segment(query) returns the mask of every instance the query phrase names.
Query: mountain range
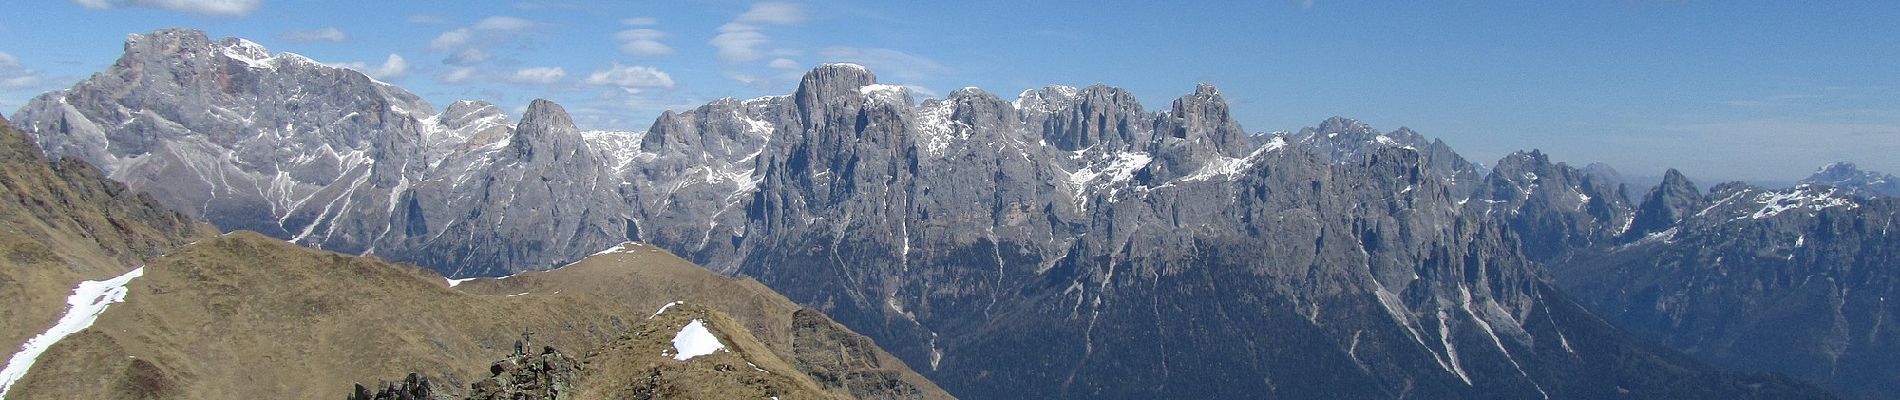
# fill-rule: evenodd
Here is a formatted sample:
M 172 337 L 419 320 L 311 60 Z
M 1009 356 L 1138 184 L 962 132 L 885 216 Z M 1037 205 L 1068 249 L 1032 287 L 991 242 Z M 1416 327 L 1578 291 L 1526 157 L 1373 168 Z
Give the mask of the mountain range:
M 1535 151 L 1515 153 L 1488 167 L 1465 159 L 1444 143 L 1405 128 L 1387 132 L 1341 117 L 1292 133 L 1248 134 L 1236 121 L 1219 89 L 1206 84 L 1152 112 L 1120 88 L 1047 86 L 1006 99 L 973 87 L 924 101 L 855 64 L 826 64 L 808 72 L 791 95 L 720 101 L 660 116 L 645 132 L 583 132 L 553 101 L 537 100 L 515 121 L 491 103 L 461 100 L 441 112 L 396 86 L 239 39 L 209 40 L 201 31 L 167 30 L 129 36 L 119 62 L 83 82 L 35 98 L 12 117 L 52 157 L 97 164 L 100 174 L 224 231 L 249 230 L 301 245 L 419 265 L 450 277 L 521 276 L 463 285 L 512 284 L 630 240 L 661 248 L 718 274 L 748 277 L 869 337 L 891 354 L 953 394 L 973 398 L 1748 398 L 1827 397 L 1818 388 L 1771 372 L 1806 379 L 1848 396 L 1878 398 L 1899 370 L 1883 326 L 1891 266 L 1885 202 L 1819 183 L 1779 191 L 1727 183 L 1705 196 L 1676 171 L 1641 197 L 1607 167 L 1575 168 Z M 578 278 L 522 292 L 610 293 L 634 282 Z M 1784 264 L 1757 261 L 1791 232 L 1801 241 Z M 454 302 L 464 295 L 416 286 L 417 301 Z M 468 382 L 475 374 L 434 371 L 437 381 Z M 383 368 L 382 378 L 399 379 L 405 368 Z M 439 309 L 406 312 L 440 320 Z

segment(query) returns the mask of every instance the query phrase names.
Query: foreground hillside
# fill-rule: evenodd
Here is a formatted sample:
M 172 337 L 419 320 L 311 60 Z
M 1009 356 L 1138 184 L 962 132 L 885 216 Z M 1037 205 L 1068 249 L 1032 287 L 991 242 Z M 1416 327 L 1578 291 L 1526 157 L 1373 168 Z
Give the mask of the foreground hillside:
M 718 276 L 654 248 L 628 244 L 559 270 L 455 285 L 428 270 L 300 247 L 252 233 L 241 232 L 198 243 L 154 260 L 125 284 L 125 300 L 102 313 L 91 327 L 55 344 L 15 388 L 8 398 L 304 398 L 316 393 L 346 394 L 353 384 L 398 379 L 413 371 L 432 378 L 440 387 L 465 393 L 471 384 L 488 377 L 490 364 L 509 355 L 524 336 L 531 347 L 550 346 L 577 357 L 601 348 L 609 356 L 587 366 L 574 387 L 595 390 L 586 379 L 619 383 L 611 377 L 642 373 L 624 368 L 669 368 L 703 362 L 753 362 L 774 377 L 756 390 L 807 390 L 813 396 L 876 398 L 947 398 L 945 394 L 861 337 L 749 281 Z M 706 316 L 736 358 L 696 358 L 679 363 L 643 364 L 635 361 L 658 358 L 659 352 L 616 353 L 604 344 L 626 342 L 646 331 L 677 329 L 686 322 L 654 313 L 673 300 L 692 305 L 682 309 Z M 701 388 L 690 381 L 675 386 Z
M 161 253 L 196 239 L 215 235 L 213 229 L 163 207 L 148 196 L 135 192 L 116 182 L 106 180 L 100 171 L 75 158 L 51 162 L 30 139 L 0 119 L 0 256 L 0 308 L 0 349 L 19 350 L 27 341 L 60 318 L 72 288 L 81 281 L 102 280 L 123 274 Z

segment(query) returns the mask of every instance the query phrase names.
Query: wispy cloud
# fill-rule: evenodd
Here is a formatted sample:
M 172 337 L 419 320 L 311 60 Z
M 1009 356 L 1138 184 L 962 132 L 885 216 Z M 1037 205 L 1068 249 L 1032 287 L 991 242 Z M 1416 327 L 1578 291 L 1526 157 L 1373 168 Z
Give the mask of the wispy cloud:
M 458 84 L 467 82 L 474 78 L 476 74 L 476 69 L 471 67 L 455 67 L 435 76 L 436 82 L 447 84 Z
M 382 64 L 373 66 L 363 62 L 348 62 L 332 64 L 333 66 L 355 70 L 378 80 L 387 81 L 393 81 L 400 80 L 407 76 L 409 66 L 405 59 L 399 55 L 391 53 Z
M 755 60 L 761 57 L 759 47 L 769 42 L 771 38 L 763 32 L 765 26 L 788 26 L 801 24 L 808 18 L 803 7 L 796 4 L 776 2 L 762 2 L 754 5 L 732 21 L 718 28 L 719 33 L 709 43 L 716 48 L 718 57 L 721 61 L 729 63 L 739 63 Z
M 872 69 L 875 73 L 905 81 L 915 81 L 948 74 L 953 70 L 941 63 L 929 58 L 891 49 L 878 48 L 831 47 L 821 50 L 818 54 L 828 62 L 848 62 L 860 64 Z
M 634 56 L 649 57 L 669 54 L 673 52 L 672 48 L 659 41 L 668 34 L 658 30 L 645 28 L 639 28 L 618 32 L 614 38 L 621 43 L 620 51 L 625 54 Z
M 447 53 L 442 62 L 449 65 L 462 66 L 469 66 L 481 63 L 491 59 L 491 49 L 521 36 L 520 33 L 540 26 L 538 22 L 515 17 L 503 16 L 490 16 L 469 26 L 444 31 L 429 41 L 429 47 L 433 52 Z
M 429 25 L 436 25 L 449 23 L 446 19 L 437 16 L 429 15 L 412 15 L 407 18 L 407 22 L 412 24 Z
M 643 66 L 626 66 L 617 63 L 608 68 L 592 72 L 584 82 L 591 85 L 612 86 L 631 92 L 636 92 L 646 89 L 673 89 L 676 84 L 669 74 L 656 68 Z
M 0 89 L 20 89 L 33 87 L 40 83 L 41 77 L 37 72 L 23 68 L 16 57 L 8 53 L 0 52 Z
M 543 85 L 552 84 L 560 81 L 566 74 L 564 69 L 559 67 L 535 67 L 531 68 L 525 68 L 516 70 L 508 79 L 511 82 L 521 84 Z
M 298 43 L 313 42 L 342 42 L 347 40 L 347 35 L 339 29 L 334 27 L 325 27 L 319 29 L 304 31 L 293 31 L 283 34 L 283 38 L 289 41 Z
M 473 38 L 473 33 L 470 29 L 464 28 L 459 28 L 450 31 L 446 31 L 440 34 L 430 42 L 430 48 L 437 51 L 449 51 L 464 47 L 470 44 Z
M 1743 99 L 1739 99 L 1724 101 L 1723 104 L 1735 107 L 1739 107 L 1752 108 L 1791 105 L 1799 103 L 1805 100 L 1815 99 L 1822 96 L 1809 94 L 1788 94 L 1782 95 Z
M 242 16 L 250 13 L 259 7 L 261 0 L 72 0 L 73 3 L 85 8 L 97 10 L 132 7 L 158 9 L 207 15 L 228 16 Z
M 622 23 L 629 26 L 651 26 L 657 24 L 658 20 L 653 17 L 631 17 L 620 20 Z
M 796 25 L 803 23 L 807 17 L 806 11 L 800 5 L 782 2 L 762 2 L 754 4 L 747 12 L 740 15 L 734 22 L 748 24 Z
M 490 16 L 476 23 L 473 28 L 478 30 L 501 31 L 518 31 L 528 29 L 533 27 L 537 24 L 528 20 L 514 17 L 504 16 Z

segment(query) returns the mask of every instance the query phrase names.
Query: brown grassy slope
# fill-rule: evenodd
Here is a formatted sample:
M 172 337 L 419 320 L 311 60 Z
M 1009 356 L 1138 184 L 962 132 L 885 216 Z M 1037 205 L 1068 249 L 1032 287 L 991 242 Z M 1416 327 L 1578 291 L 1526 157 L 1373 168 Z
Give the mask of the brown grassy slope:
M 504 279 L 477 279 L 456 286 L 466 292 L 496 295 L 518 294 L 585 293 L 650 313 L 673 301 L 707 306 L 735 317 L 761 342 L 829 389 L 842 389 L 860 398 L 909 398 L 946 399 L 952 396 L 865 337 L 852 331 L 814 310 L 806 309 L 749 277 L 724 278 L 652 245 L 628 244 L 621 251 L 600 254 L 549 272 L 526 272 Z
M 123 185 L 106 179 L 98 169 L 73 158 L 50 163 L 32 139 L 0 120 L 0 305 L 0 347 L 8 356 L 30 337 L 50 327 L 66 309 L 65 298 L 79 281 L 105 279 L 122 274 L 164 251 L 172 250 L 192 240 L 217 234 L 214 229 L 164 208 L 151 198 L 131 192 Z
M 413 371 L 434 377 L 442 387 L 466 394 L 469 382 L 487 377 L 486 367 L 510 353 L 517 337 L 532 331 L 534 346 L 551 345 L 572 354 L 585 354 L 644 322 L 661 304 L 682 299 L 732 314 L 748 332 L 764 337 L 791 331 L 789 320 L 771 317 L 796 311 L 766 306 L 791 303 L 771 292 L 755 293 L 748 282 L 722 277 L 660 251 L 596 256 L 562 270 L 498 280 L 474 281 L 451 289 L 441 277 L 420 268 L 302 248 L 246 231 L 205 241 L 150 262 L 145 276 L 131 282 L 127 302 L 112 306 L 93 327 L 54 346 L 9 395 L 13 398 L 199 398 L 203 399 L 340 397 L 355 383 L 397 378 Z M 797 354 L 785 338 L 776 343 L 760 340 L 775 355 Z M 919 378 L 917 393 L 943 393 Z M 900 376 L 916 376 L 901 364 L 885 364 L 884 370 L 901 369 Z
M 843 399 L 848 397 L 826 390 L 764 345 L 738 322 L 721 312 L 691 303 L 685 303 L 670 308 L 637 326 L 634 330 L 585 357 L 583 372 L 577 382 L 576 399 L 680 398 L 685 399 Z M 686 325 L 695 320 L 700 321 L 718 338 L 727 350 L 676 361 L 672 341 Z

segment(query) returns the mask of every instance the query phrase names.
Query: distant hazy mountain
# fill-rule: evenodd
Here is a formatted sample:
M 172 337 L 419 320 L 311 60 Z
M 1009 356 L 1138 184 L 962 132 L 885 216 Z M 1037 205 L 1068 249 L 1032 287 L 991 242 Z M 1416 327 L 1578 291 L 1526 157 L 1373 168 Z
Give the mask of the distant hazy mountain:
M 1885 398 L 1900 387 L 1900 338 L 1884 321 L 1900 315 L 1900 309 L 1886 298 L 1900 300 L 1899 237 L 1888 235 L 1889 227 L 1900 221 L 1900 205 L 1890 198 L 1859 198 L 1840 188 L 1807 185 L 1773 191 L 1738 183 L 1719 184 L 1705 196 L 1673 173 L 1645 202 L 1638 218 L 1646 227 L 1601 256 L 1576 259 L 1557 269 L 1557 282 L 1621 326 L 1708 360 L 1752 369 L 1775 371 L 1820 383 L 1857 398 Z
M 1825 165 L 1799 183 L 1827 185 L 1844 189 L 1855 195 L 1866 197 L 1877 196 L 1893 196 L 1900 195 L 1900 179 L 1892 175 L 1878 172 L 1860 170 L 1854 163 L 1840 162 Z

